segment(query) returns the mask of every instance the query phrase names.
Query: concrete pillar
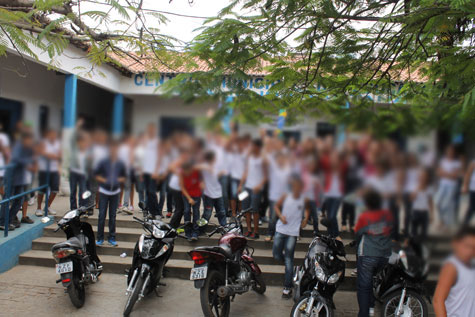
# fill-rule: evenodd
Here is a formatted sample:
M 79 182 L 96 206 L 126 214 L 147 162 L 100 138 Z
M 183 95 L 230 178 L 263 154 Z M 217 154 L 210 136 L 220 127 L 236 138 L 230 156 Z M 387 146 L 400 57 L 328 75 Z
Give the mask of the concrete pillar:
M 112 135 L 117 138 L 121 136 L 123 132 L 124 120 L 124 97 L 122 94 L 118 93 L 119 94 L 115 94 L 113 104 L 112 130 Z

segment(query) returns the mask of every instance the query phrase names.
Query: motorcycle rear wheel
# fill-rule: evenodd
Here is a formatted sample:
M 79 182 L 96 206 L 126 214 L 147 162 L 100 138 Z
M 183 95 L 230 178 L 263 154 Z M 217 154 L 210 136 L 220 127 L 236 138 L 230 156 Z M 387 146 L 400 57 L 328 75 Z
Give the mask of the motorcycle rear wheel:
M 224 298 L 219 297 L 217 293 L 218 287 L 225 285 L 225 280 L 224 276 L 221 272 L 214 270 L 209 271 L 203 287 L 200 290 L 200 299 L 203 313 L 205 317 L 225 317 L 229 316 L 230 308 L 230 300 L 229 296 Z
M 428 312 L 427 303 L 421 295 L 411 290 L 407 290 L 406 295 L 406 299 L 403 308 L 403 312 L 401 317 L 409 316 L 416 317 L 428 317 Z M 398 290 L 391 293 L 385 298 L 384 303 L 382 309 L 382 316 L 387 317 L 396 316 L 396 312 L 401 296 L 402 290 Z
M 142 290 L 144 282 L 144 278 L 139 274 L 136 281 L 132 291 L 131 292 L 128 297 L 124 310 L 123 316 L 129 316 L 135 304 L 138 299 L 141 289 Z
M 290 316 L 293 317 L 299 317 L 303 316 L 308 317 L 333 317 L 334 313 L 333 309 L 326 303 L 315 300 L 313 309 L 310 315 L 307 315 L 305 312 L 306 306 L 310 297 L 309 295 L 301 297 L 293 306 Z
M 69 295 L 71 301 L 76 308 L 80 308 L 84 305 L 85 301 L 85 290 L 84 285 L 80 282 L 79 277 L 75 276 L 73 275 L 72 283 L 67 287 L 67 291 Z

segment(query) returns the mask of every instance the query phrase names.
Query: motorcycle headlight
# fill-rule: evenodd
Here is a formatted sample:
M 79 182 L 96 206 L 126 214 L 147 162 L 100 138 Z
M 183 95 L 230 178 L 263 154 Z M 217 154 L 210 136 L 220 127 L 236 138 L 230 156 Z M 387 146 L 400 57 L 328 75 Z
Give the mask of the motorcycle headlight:
M 339 271 L 339 272 L 332 274 L 328 279 L 327 283 L 330 284 L 334 284 L 339 281 L 341 274 L 342 276 L 342 271 Z
M 405 269 L 408 270 L 408 261 L 407 256 L 404 250 L 400 250 L 398 254 L 399 256 L 399 258 Z
M 326 275 L 323 269 L 319 264 L 317 260 L 315 260 L 315 274 L 318 279 L 322 282 L 326 282 Z
M 160 229 L 155 226 L 154 225 L 153 232 L 153 236 L 158 239 L 161 239 L 165 237 L 166 233 L 166 232 Z

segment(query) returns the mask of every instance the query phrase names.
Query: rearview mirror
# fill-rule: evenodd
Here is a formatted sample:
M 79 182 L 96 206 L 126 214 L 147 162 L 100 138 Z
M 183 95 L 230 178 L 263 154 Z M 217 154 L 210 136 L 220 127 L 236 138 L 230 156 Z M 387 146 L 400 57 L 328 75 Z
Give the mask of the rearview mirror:
M 197 225 L 200 227 L 206 226 L 208 223 L 208 221 L 204 218 L 202 218 L 197 221 Z
M 247 198 L 249 197 L 249 193 L 246 191 L 242 191 L 244 192 L 241 192 L 238 196 L 239 201 L 243 201 Z
M 90 191 L 85 191 L 82 195 L 82 199 L 85 200 L 89 198 L 92 194 Z
M 140 201 L 138 205 L 141 210 L 145 210 L 146 208 L 146 206 L 144 202 L 142 201 Z

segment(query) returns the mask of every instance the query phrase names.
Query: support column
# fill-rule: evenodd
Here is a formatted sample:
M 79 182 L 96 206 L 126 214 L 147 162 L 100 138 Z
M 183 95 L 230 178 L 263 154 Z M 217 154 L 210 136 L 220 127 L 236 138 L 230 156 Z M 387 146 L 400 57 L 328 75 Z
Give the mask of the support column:
M 123 95 L 119 93 L 120 94 L 115 94 L 114 98 L 113 107 L 112 128 L 112 132 L 113 136 L 117 138 L 121 136 L 123 132 L 124 112 L 124 97 Z
M 73 74 L 67 74 L 65 80 L 63 110 L 63 120 L 62 143 L 62 167 L 60 192 L 65 195 L 69 195 L 69 166 L 71 158 L 71 144 L 73 136 L 74 128 L 76 124 L 77 102 L 77 76 Z
M 77 94 L 77 76 L 72 74 L 66 75 L 64 93 L 64 112 L 63 127 L 67 129 L 68 128 L 73 128 L 76 122 Z

